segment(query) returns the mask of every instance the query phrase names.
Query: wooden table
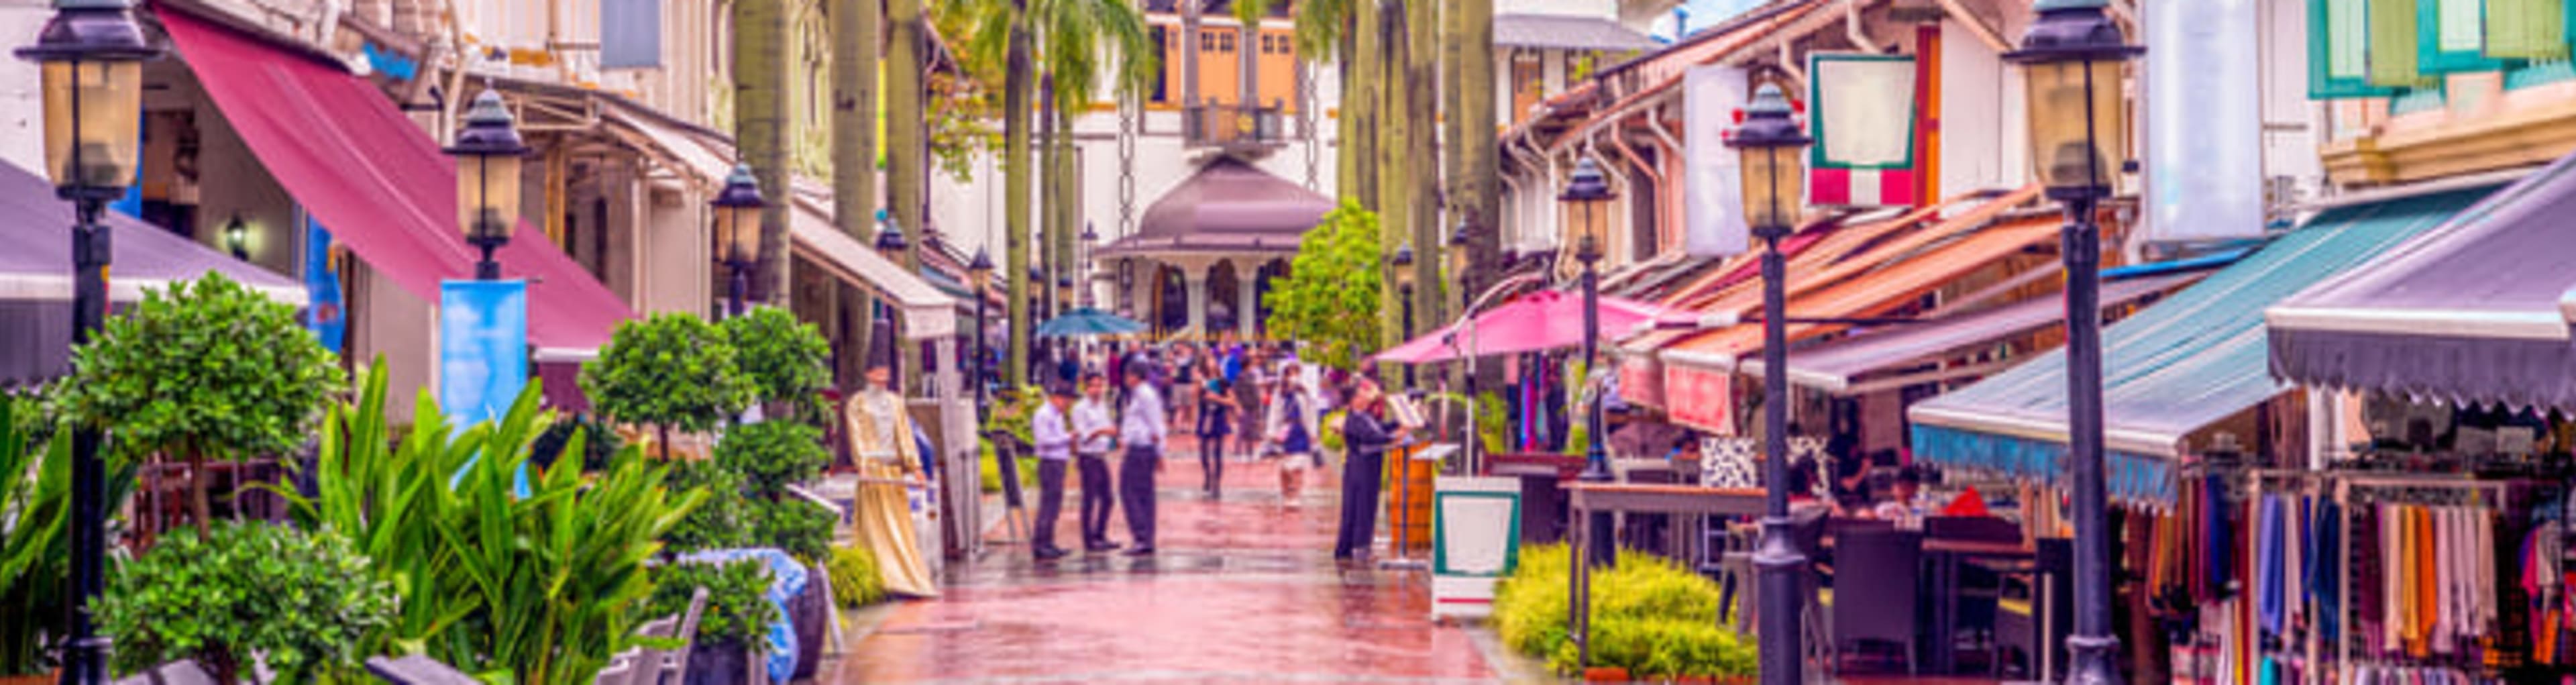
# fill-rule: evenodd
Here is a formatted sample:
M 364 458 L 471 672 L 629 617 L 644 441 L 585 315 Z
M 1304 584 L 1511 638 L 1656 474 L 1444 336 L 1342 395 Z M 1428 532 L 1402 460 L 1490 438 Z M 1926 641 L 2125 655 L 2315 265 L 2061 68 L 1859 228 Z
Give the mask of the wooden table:
M 1765 494 L 1761 489 L 1704 487 L 1681 485 L 1575 482 L 1562 484 L 1568 495 L 1568 529 L 1571 570 L 1569 636 L 1578 646 L 1577 669 L 1589 666 L 1589 546 L 1595 543 L 1584 521 L 1594 512 L 1618 513 L 1623 512 L 1752 516 L 1762 514 Z

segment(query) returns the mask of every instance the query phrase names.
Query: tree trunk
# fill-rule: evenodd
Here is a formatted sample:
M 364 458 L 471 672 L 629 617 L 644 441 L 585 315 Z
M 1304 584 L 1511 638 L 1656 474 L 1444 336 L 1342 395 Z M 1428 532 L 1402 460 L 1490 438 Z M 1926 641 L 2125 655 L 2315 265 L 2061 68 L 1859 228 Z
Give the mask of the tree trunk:
M 1340 19 L 1344 26 L 1338 41 L 1336 67 L 1342 110 L 1336 121 L 1337 150 L 1336 159 L 1337 201 L 1356 201 L 1364 194 L 1360 171 L 1364 166 L 1365 155 L 1358 152 L 1366 137 L 1361 126 L 1362 116 L 1359 109 L 1365 97 L 1354 84 L 1362 83 L 1355 68 L 1359 59 L 1355 12 Z
M 190 503 L 193 520 L 202 540 L 211 536 L 211 512 L 207 464 L 208 460 L 201 450 L 192 446 L 184 448 L 189 467 Z
M 1443 252 L 1439 217 L 1444 168 L 1435 161 L 1441 159 L 1438 136 L 1438 57 L 1440 53 L 1440 3 L 1430 0 L 1412 0 L 1408 5 L 1408 64 L 1407 71 L 1408 95 L 1407 182 L 1411 189 L 1409 227 L 1415 252 L 1413 308 L 1416 332 L 1427 331 L 1442 318 L 1441 295 L 1449 289 L 1439 275 Z
M 1079 295 L 1088 287 L 1086 275 L 1089 267 L 1083 262 L 1078 237 L 1083 229 L 1082 177 L 1079 172 L 1079 158 L 1074 139 L 1074 121 L 1079 112 L 1087 108 L 1087 97 L 1068 102 L 1060 97 L 1055 107 L 1055 129 L 1059 223 L 1057 235 L 1058 264 L 1062 265 L 1056 274 L 1059 279 L 1071 279 L 1073 288 L 1058 288 L 1059 312 L 1080 305 Z
M 1037 133 L 1032 142 L 1035 172 L 1038 176 L 1034 208 L 1037 213 L 1036 247 L 1038 272 L 1043 275 L 1033 286 L 1039 304 L 1033 314 L 1033 321 L 1043 321 L 1057 311 L 1058 294 L 1052 284 L 1063 262 L 1056 238 L 1060 230 L 1060 185 L 1064 179 L 1058 173 L 1054 140 L 1058 133 L 1053 112 L 1057 106 L 1053 72 L 1045 71 L 1038 74 L 1036 89 L 1036 109 L 1031 113 Z
M 844 232 L 866 243 L 871 239 L 872 224 L 879 198 L 875 165 L 877 153 L 874 119 L 878 114 L 877 86 L 881 4 L 879 0 L 829 0 L 833 34 L 831 77 L 833 86 L 831 132 L 836 224 Z M 872 339 L 872 296 L 861 288 L 835 282 L 829 315 L 822 323 L 846 348 L 835 368 L 835 381 L 852 382 L 861 376 Z
M 1372 211 L 1380 210 L 1377 179 L 1381 95 L 1386 87 L 1382 66 L 1384 59 L 1384 43 L 1380 28 L 1382 16 L 1368 0 L 1352 0 L 1354 67 L 1344 86 L 1344 98 L 1356 121 L 1357 135 L 1346 143 L 1344 153 L 1353 157 L 1356 199 L 1363 208 Z
M 1382 72 L 1372 83 L 1381 90 L 1375 111 L 1379 134 L 1376 147 L 1378 166 L 1376 182 L 1381 230 L 1380 255 L 1390 255 L 1412 235 L 1412 197 L 1414 188 L 1408 156 L 1412 153 L 1411 84 L 1397 77 L 1407 75 L 1411 62 L 1410 58 L 1407 4 L 1405 0 L 1379 0 L 1378 5 Z M 1402 343 L 1403 303 L 1392 266 L 1384 270 L 1386 287 L 1380 289 L 1381 350 Z M 1388 379 L 1390 388 L 1404 388 L 1400 376 Z
M 787 242 L 792 193 L 787 141 L 792 140 L 786 97 L 788 17 L 784 0 L 733 0 L 734 43 L 735 133 L 742 159 L 750 163 L 765 195 L 773 199 L 763 211 L 755 295 L 764 303 L 783 307 L 788 303 L 789 279 Z
M 1005 280 L 1008 299 L 1009 348 L 1004 375 L 1011 388 L 1025 387 L 1029 381 L 1028 368 L 1031 338 L 1029 266 L 1030 261 L 1031 157 L 1029 92 L 1031 77 L 1030 37 L 1022 19 L 1013 21 L 1007 49 L 1003 109 L 1005 140 L 1004 163 L 1005 185 Z
M 917 267 L 923 235 L 928 148 L 925 129 L 924 38 L 923 0 L 886 0 L 888 28 L 885 52 L 886 188 L 890 216 L 908 238 L 907 266 Z
M 1468 251 L 1468 269 L 1452 280 L 1465 290 L 1463 298 L 1475 298 L 1494 281 L 1500 265 L 1499 191 L 1500 180 L 1498 163 L 1496 65 L 1493 30 L 1494 0 L 1453 0 L 1462 36 L 1457 74 L 1460 87 L 1459 111 L 1452 116 L 1463 123 L 1457 143 L 1462 190 L 1452 200 L 1471 227 Z M 1500 364 L 1484 364 L 1480 364 L 1476 387 L 1500 389 L 1503 379 Z

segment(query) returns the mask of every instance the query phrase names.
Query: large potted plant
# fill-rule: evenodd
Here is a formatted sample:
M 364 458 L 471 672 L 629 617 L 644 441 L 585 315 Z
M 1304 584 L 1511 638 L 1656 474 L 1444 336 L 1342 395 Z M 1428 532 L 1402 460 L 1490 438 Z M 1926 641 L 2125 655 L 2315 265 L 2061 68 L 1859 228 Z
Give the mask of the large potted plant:
M 722 564 L 679 562 L 655 568 L 652 573 L 656 590 L 646 606 L 646 615 L 674 615 L 684 611 L 698 587 L 709 589 L 708 602 L 691 640 L 685 683 L 689 685 L 740 685 L 756 681 L 749 676 L 757 668 L 764 668 L 761 656 L 767 652 L 769 626 L 778 618 L 778 609 L 766 596 L 772 580 L 764 563 L 755 559 L 744 559 Z
M 333 354 L 297 321 L 297 310 L 212 271 L 195 282 L 176 282 L 167 293 L 147 289 L 143 300 L 111 317 L 97 337 L 73 350 L 72 373 L 63 380 L 53 400 L 63 421 L 106 430 L 128 454 L 155 454 L 183 459 L 189 464 L 190 514 L 201 534 L 209 532 L 212 515 L 205 468 L 209 459 L 248 459 L 283 453 L 301 444 L 346 382 Z
M 391 583 L 379 579 L 346 538 L 328 530 L 309 535 L 284 525 L 226 523 L 204 536 L 183 528 L 117 570 L 96 609 L 102 629 L 115 641 L 114 666 L 121 672 L 137 672 L 171 660 L 194 660 L 226 684 L 247 681 L 257 658 L 287 683 L 360 675 L 353 670 L 364 660 L 363 637 L 392 624 L 397 600 Z
M 665 313 L 643 321 L 622 322 L 597 359 L 585 365 L 579 382 L 599 413 L 614 421 L 653 426 L 659 456 L 671 457 L 671 434 L 675 431 L 697 432 L 713 429 L 752 401 L 751 385 L 742 377 L 733 348 L 723 330 L 692 315 Z

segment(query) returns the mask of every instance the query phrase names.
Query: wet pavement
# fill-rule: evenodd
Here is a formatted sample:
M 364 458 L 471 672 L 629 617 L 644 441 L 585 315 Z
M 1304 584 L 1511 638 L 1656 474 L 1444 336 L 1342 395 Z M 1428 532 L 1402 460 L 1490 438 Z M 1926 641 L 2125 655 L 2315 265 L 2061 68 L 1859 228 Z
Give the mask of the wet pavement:
M 871 609 L 852 616 L 849 654 L 826 668 L 824 681 L 840 683 L 1235 682 L 1329 682 L 1476 683 L 1502 681 L 1517 661 L 1490 655 L 1491 639 L 1466 628 L 1429 621 L 1427 578 L 1417 572 L 1339 570 L 1330 555 L 1337 515 L 1336 485 L 1310 471 L 1306 495 L 1296 502 L 1282 502 L 1274 463 L 1228 463 L 1224 499 L 1212 502 L 1201 491 L 1195 451 L 1176 451 L 1159 477 L 1159 554 L 1149 557 L 1081 553 L 1053 562 L 1033 562 L 1024 544 L 991 544 L 983 558 L 948 568 L 944 598 Z M 1058 544 L 1078 544 L 1075 500 L 1069 493 Z M 1113 523 L 1113 539 L 1126 541 L 1124 519 Z

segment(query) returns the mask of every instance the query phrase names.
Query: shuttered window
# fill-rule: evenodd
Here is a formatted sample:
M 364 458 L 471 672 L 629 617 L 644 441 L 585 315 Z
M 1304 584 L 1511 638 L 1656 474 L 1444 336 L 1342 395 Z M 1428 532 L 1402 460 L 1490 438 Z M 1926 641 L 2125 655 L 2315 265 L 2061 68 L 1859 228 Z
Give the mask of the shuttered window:
M 2401 115 L 2440 109 L 2447 105 L 2446 89 L 2439 86 L 2429 88 L 2404 90 L 2391 95 L 2389 109 L 2391 115 Z
M 2420 69 L 2428 74 L 2498 70 L 2506 65 L 2501 61 L 2487 57 L 2483 52 L 2485 27 L 2483 15 L 2485 4 L 2482 0 L 2418 0 L 2418 35 Z
M 2484 55 L 2501 59 L 2552 60 L 2566 59 L 2570 53 L 2567 15 L 2572 5 L 2565 0 L 2487 0 L 2484 4 Z
M 2310 55 L 2309 64 L 2309 90 L 2311 99 L 2374 97 L 2388 95 L 2388 89 L 2374 86 L 2368 82 L 2369 62 L 2369 0 L 2309 0 Z

